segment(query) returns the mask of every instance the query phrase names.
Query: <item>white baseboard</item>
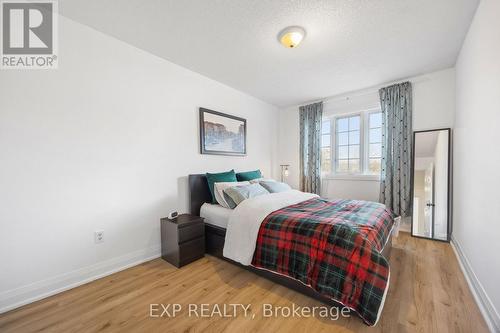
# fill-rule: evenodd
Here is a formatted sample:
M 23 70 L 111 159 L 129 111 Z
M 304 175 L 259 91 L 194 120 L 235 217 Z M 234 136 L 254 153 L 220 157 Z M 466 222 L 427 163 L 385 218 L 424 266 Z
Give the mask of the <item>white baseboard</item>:
M 119 257 L 114 258 L 86 267 L 56 276 L 11 290 L 0 293 L 0 313 L 6 312 L 16 308 L 36 301 L 95 280 L 125 269 L 132 267 L 144 262 L 160 257 L 161 253 L 159 245 L 149 248 L 130 253 Z
M 477 304 L 491 332 L 500 332 L 500 315 L 488 296 L 473 270 L 459 242 L 452 236 L 451 239 L 451 245 L 457 257 L 459 264 Z

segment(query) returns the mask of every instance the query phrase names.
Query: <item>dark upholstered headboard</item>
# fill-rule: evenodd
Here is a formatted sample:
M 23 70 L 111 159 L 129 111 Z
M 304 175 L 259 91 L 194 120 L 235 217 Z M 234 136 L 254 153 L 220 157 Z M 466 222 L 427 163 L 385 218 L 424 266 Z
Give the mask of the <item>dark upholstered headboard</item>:
M 208 185 L 206 175 L 204 174 L 197 174 L 193 175 L 189 175 L 188 178 L 189 194 L 190 204 L 189 202 L 190 213 L 194 215 L 199 216 L 201 206 L 206 202 L 211 202 L 212 198 Z

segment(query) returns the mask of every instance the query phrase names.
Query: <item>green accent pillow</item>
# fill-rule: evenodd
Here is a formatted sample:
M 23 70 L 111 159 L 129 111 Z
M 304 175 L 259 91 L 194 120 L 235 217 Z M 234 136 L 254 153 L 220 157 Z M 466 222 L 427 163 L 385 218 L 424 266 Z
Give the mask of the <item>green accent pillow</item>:
M 256 171 L 241 172 L 236 174 L 238 181 L 248 181 L 259 178 L 262 178 L 262 174 L 260 170 L 254 170 Z
M 219 173 L 206 173 L 206 176 L 209 188 L 212 198 L 212 203 L 215 204 L 217 203 L 214 192 L 214 183 L 219 182 L 237 182 L 236 173 L 235 175 L 234 169 L 227 172 Z

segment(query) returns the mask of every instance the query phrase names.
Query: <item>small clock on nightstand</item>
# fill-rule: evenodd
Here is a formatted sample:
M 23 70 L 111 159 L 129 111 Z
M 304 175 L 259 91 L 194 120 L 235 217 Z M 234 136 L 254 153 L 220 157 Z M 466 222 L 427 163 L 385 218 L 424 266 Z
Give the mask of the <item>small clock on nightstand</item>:
M 162 256 L 163 259 L 177 267 L 181 267 L 198 259 L 204 256 L 205 250 L 205 243 L 203 218 L 189 214 L 181 214 L 174 218 L 161 218 L 161 234 Z

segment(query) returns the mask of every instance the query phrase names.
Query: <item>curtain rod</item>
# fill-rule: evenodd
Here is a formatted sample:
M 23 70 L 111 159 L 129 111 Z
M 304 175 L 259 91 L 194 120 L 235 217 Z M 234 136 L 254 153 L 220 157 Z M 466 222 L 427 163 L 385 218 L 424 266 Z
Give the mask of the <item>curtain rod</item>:
M 428 73 L 420 76 L 398 80 L 393 81 L 358 90 L 348 92 L 337 95 L 329 96 L 324 98 L 306 102 L 297 105 L 297 107 L 303 106 L 323 101 L 325 103 L 331 102 L 343 99 L 351 99 L 351 98 L 363 96 L 378 92 L 378 90 L 384 87 L 392 85 L 398 83 L 402 83 L 406 81 L 409 81 L 413 83 L 417 83 L 424 82 L 430 80 Z

